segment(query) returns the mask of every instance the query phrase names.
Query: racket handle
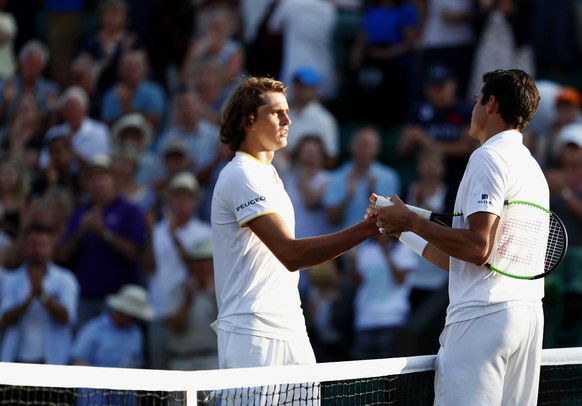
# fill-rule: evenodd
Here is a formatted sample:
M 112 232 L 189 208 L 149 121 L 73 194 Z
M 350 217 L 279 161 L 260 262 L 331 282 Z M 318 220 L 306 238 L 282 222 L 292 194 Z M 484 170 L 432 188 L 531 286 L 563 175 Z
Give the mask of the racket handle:
M 407 208 L 415 213 L 421 217 L 425 219 L 430 220 L 431 216 L 431 211 L 407 204 Z M 375 203 L 375 208 L 380 209 L 378 208 L 389 206 L 393 204 L 390 199 L 382 196 L 377 196 L 376 205 Z

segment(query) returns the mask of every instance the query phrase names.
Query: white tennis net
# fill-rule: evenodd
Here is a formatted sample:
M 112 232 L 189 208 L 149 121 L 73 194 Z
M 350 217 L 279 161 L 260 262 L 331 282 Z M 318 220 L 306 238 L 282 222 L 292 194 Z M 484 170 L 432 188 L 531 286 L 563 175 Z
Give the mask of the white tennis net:
M 308 366 L 291 366 L 201 371 L 172 371 L 22 364 L 16 363 L 0 363 L 0 405 L 194 405 L 199 404 L 222 405 L 333 405 L 433 405 L 434 355 L 375 360 L 326 363 Z M 582 405 L 582 348 L 544 349 L 540 387 L 539 405 Z

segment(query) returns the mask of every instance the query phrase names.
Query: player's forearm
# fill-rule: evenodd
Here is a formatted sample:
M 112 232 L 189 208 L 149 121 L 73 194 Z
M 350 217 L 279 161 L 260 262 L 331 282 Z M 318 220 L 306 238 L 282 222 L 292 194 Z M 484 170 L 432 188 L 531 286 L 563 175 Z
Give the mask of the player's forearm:
M 451 256 L 461 260 L 479 265 L 483 265 L 486 261 L 490 253 L 490 249 L 488 241 L 480 236 L 481 235 L 470 229 L 463 230 L 459 229 L 449 228 L 424 219 L 414 215 L 409 225 L 409 229 L 423 238 L 447 256 Z M 443 259 L 434 258 L 440 262 L 434 264 L 440 267 L 446 269 L 439 265 Z
M 448 255 L 431 244 L 428 244 L 425 249 L 423 253 L 423 257 L 434 265 L 448 272 L 449 270 L 450 256 Z
M 284 254 L 283 264 L 290 270 L 298 270 L 320 264 L 336 258 L 368 238 L 372 236 L 378 235 L 379 231 L 375 224 L 375 219 L 368 219 L 348 228 L 338 232 L 321 236 L 299 239 L 293 241 L 287 254 Z

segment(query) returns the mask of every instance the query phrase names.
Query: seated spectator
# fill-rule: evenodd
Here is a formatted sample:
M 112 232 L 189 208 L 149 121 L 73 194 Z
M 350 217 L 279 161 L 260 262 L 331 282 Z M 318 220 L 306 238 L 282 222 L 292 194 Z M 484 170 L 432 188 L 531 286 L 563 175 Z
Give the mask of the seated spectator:
M 438 149 L 443 155 L 445 160 L 445 180 L 448 192 L 446 206 L 452 209 L 456 192 L 470 155 L 478 144 L 469 134 L 473 104 L 457 95 L 457 81 L 450 67 L 440 64 L 434 64 L 428 71 L 424 80 L 424 88 L 425 99 L 411 106 L 401 134 L 398 146 L 398 156 L 404 160 L 409 159 L 414 166 L 416 159 L 415 153 L 424 148 Z
M 112 128 L 113 142 L 116 147 L 127 147 L 132 148 L 136 152 L 138 160 L 138 166 L 135 175 L 137 183 L 144 186 L 151 186 L 160 170 L 159 171 L 160 160 L 158 155 L 149 148 L 153 137 L 153 128 L 148 120 L 140 113 L 135 112 L 124 115 L 115 122 Z
M 332 171 L 329 184 L 324 195 L 323 202 L 328 221 L 336 229 L 342 229 L 353 225 L 360 221 L 369 204 L 369 196 L 375 191 L 389 196 L 400 192 L 401 182 L 399 173 L 394 169 L 378 161 L 381 148 L 381 139 L 380 134 L 376 128 L 368 126 L 357 127 L 352 136 L 350 142 L 350 158 L 340 167 Z
M 218 313 L 214 288 L 214 277 L 211 239 L 205 239 L 198 242 L 189 253 L 188 272 L 187 280 L 179 286 L 171 297 L 179 306 L 176 311 L 166 320 L 170 333 L 168 339 L 168 349 L 169 353 L 168 368 L 174 370 L 199 370 L 218 369 L 218 355 L 216 334 L 210 324 L 215 321 Z
M 16 68 L 16 58 L 14 52 L 14 44 L 18 30 L 17 21 L 13 15 L 5 9 L 9 0 L 1 0 L 0 3 L 0 79 L 4 79 L 13 75 Z
M 219 142 L 219 130 L 217 125 L 203 118 L 202 114 L 205 107 L 198 92 L 192 89 L 183 88 L 177 95 L 176 116 L 176 122 L 162 134 L 159 140 L 159 151 L 163 151 L 171 140 L 179 140 L 185 144 L 189 155 L 193 162 L 192 170 L 199 180 L 201 184 L 205 184 L 208 173 L 215 167 L 218 162 L 217 155 L 217 150 Z
M 132 51 L 124 54 L 121 59 L 119 69 L 119 81 L 104 94 L 101 112 L 101 119 L 110 125 L 125 114 L 132 112 L 140 112 L 149 120 L 156 134 L 161 128 L 165 112 L 166 97 L 162 87 L 158 84 L 148 79 L 148 61 L 145 51 Z
M 62 187 L 70 193 L 75 205 L 79 203 L 83 196 L 83 190 L 81 182 L 81 170 L 75 154 L 72 147 L 70 138 L 66 128 L 62 126 L 57 126 L 49 130 L 45 137 L 45 146 L 48 156 L 48 160 L 45 167 L 35 173 L 31 183 L 30 197 L 33 199 L 40 197 L 50 188 L 56 186 Z
M 57 101 L 60 91 L 59 85 L 44 76 L 44 72 L 49 58 L 49 52 L 45 45 L 41 42 L 37 40 L 29 40 L 20 50 L 18 56 L 18 70 L 14 75 L 5 79 L 2 83 L 0 93 L 2 96 L 0 103 L 0 121 L 5 125 L 15 107 L 16 98 L 21 94 L 29 92 L 34 94 L 40 105 L 40 110 L 43 120 L 43 131 L 56 123 L 57 119 Z
M 52 263 L 52 256 L 54 243 L 52 230 L 40 223 L 31 223 L 24 232 L 23 256 L 25 261 L 20 268 L 5 275 L 2 285 L 0 313 L 4 335 L 0 349 L 0 361 L 5 362 L 18 362 L 56 364 L 64 365 L 69 363 L 73 334 L 73 329 L 76 319 L 79 288 L 77 281 L 71 272 Z
M 293 94 L 290 100 L 290 117 L 293 123 L 289 128 L 288 142 L 286 150 L 292 152 L 296 147 L 302 138 L 308 135 L 316 134 L 321 137 L 325 148 L 325 152 L 327 156 L 327 160 L 324 164 L 326 168 L 333 168 L 338 161 L 339 157 L 339 128 L 337 119 L 321 102 L 318 96 L 318 89 L 321 84 L 321 79 L 319 73 L 311 67 L 306 66 L 296 70 L 293 76 L 294 90 Z
M 21 266 L 24 261 L 23 255 L 24 233 L 31 224 L 40 223 L 51 229 L 53 234 L 53 241 L 57 241 L 63 236 L 68 219 L 73 209 L 73 197 L 68 190 L 62 187 L 55 185 L 46 189 L 42 195 L 36 196 L 32 199 L 23 213 L 20 229 L 15 239 L 10 238 L 6 244 L 2 234 L 0 234 L 0 251 L 2 254 L 0 262 L 1 266 L 10 269 L 15 269 Z
M 66 264 L 75 273 L 80 285 L 79 324 L 84 322 L 103 311 L 107 295 L 118 292 L 121 287 L 127 284 L 139 284 L 141 280 L 140 268 L 141 260 L 141 251 L 145 245 L 147 233 L 145 218 L 139 207 L 123 198 L 116 189 L 111 170 L 111 158 L 99 155 L 92 160 L 87 170 L 86 181 L 88 200 L 75 209 L 68 222 L 65 234 L 57 246 L 55 258 L 62 264 Z
M 96 73 L 93 64 L 93 60 L 88 54 L 80 54 L 71 61 L 68 79 L 68 87 L 80 87 L 85 91 L 89 98 L 88 116 L 94 119 L 99 119 L 100 115 L 100 104 L 97 97 L 96 90 Z
M 397 338 L 400 330 L 407 320 L 410 309 L 409 298 L 410 287 L 406 282 L 408 267 L 399 261 L 401 257 L 396 251 L 396 246 L 401 244 L 389 236 L 382 235 L 368 240 L 354 248 L 354 281 L 357 287 L 354 305 L 354 335 L 351 355 L 354 360 L 386 358 L 394 357 L 396 353 Z
M 124 285 L 117 294 L 109 295 L 106 300 L 107 308 L 99 315 L 89 320 L 81 326 L 76 336 L 71 356 L 73 365 L 86 365 L 99 367 L 138 368 L 145 368 L 145 349 L 143 332 L 139 322 L 150 320 L 153 315 L 153 311 L 148 303 L 147 291 L 143 287 L 136 285 Z M 76 405 L 110 404 L 137 405 L 139 401 L 138 395 L 132 391 L 124 391 L 120 393 L 106 389 L 88 389 L 78 388 L 79 401 Z
M 182 69 L 182 83 L 189 86 L 194 85 L 201 69 L 208 61 L 213 61 L 219 65 L 223 74 L 223 90 L 236 80 L 244 73 L 245 63 L 245 55 L 242 43 L 234 38 L 232 29 L 233 25 L 228 11 L 220 7 L 217 7 L 209 12 L 204 33 L 199 37 L 192 37 L 190 45 Z
M 168 142 L 161 152 L 161 166 L 160 171 L 154 183 L 154 189 L 157 195 L 161 198 L 167 189 L 172 178 L 179 173 L 185 171 L 192 172 L 193 163 L 186 145 L 182 140 L 175 139 Z M 159 201 L 158 207 L 164 202 Z
M 5 153 L 24 163 L 27 169 L 32 173 L 38 169 L 38 165 L 40 153 L 44 145 L 44 131 L 40 109 L 38 101 L 32 93 L 27 92 L 20 95 L 14 102 L 14 109 L 9 117 L 5 135 L 0 145 L 0 149 Z
M 117 189 L 121 196 L 138 206 L 146 217 L 149 226 L 155 221 L 155 204 L 158 198 L 152 188 L 147 185 L 141 184 L 136 181 L 136 175 L 138 170 L 140 155 L 136 149 L 128 145 L 120 145 L 114 149 L 112 156 L 112 165 L 111 169 Z
M 50 129 L 58 133 L 65 133 L 70 140 L 76 159 L 81 169 L 87 165 L 94 156 L 101 155 L 108 155 L 111 151 L 111 135 L 109 129 L 105 123 L 91 118 L 88 115 L 89 101 L 88 96 L 82 88 L 78 87 L 70 87 L 60 96 L 60 110 L 64 122 Z M 41 168 L 46 168 L 48 161 L 48 155 L 46 149 L 41 155 L 39 164 Z
M 176 292 L 184 288 L 188 277 L 188 269 L 193 265 L 190 253 L 198 242 L 211 237 L 211 229 L 209 224 L 198 219 L 195 215 L 199 201 L 201 190 L 196 179 L 190 172 L 180 172 L 172 178 L 166 191 L 164 217 L 154 227 L 151 239 L 151 245 L 146 252 L 145 263 L 145 270 L 149 273 L 148 284 L 151 303 L 155 312 L 155 318 L 148 326 L 150 364 L 152 368 L 167 368 L 169 352 L 167 341 L 170 327 L 168 319 L 178 311 L 180 304 L 176 296 Z
M 106 299 L 107 308 L 100 314 L 81 325 L 76 335 L 71 355 L 71 362 L 76 365 L 86 365 L 104 367 L 135 368 L 143 368 L 145 364 L 145 350 L 143 333 L 137 321 L 149 321 L 153 316 L 153 311 L 148 302 L 147 292 L 141 285 L 123 285 L 117 294 L 108 295 Z
M 99 118 L 103 99 L 105 92 L 114 86 L 118 80 L 120 60 L 126 53 L 136 49 L 143 49 L 143 44 L 136 32 L 132 31 L 129 27 L 127 2 L 123 0 L 99 0 L 97 11 L 98 29 L 89 38 L 81 49 L 80 55 L 89 57 L 95 73 L 95 91 L 92 98 L 94 102 L 91 112 L 96 114 L 95 118 Z
M 322 138 L 316 135 L 305 135 L 298 143 L 293 152 L 290 171 L 281 173 L 294 208 L 296 225 L 295 234 L 296 238 L 302 238 L 328 234 L 332 232 L 332 225 L 327 221 L 325 210 L 323 206 L 323 199 L 330 180 L 331 172 L 326 168 L 327 156 Z
M 0 216 L 0 227 L 12 238 L 16 237 L 23 221 L 23 214 L 27 206 L 30 186 L 29 182 L 30 176 L 22 161 L 8 157 L 0 158 L 0 205 L 1 209 Z
M 569 125 L 582 123 L 582 98 L 579 91 L 575 87 L 567 86 L 563 86 L 555 96 L 554 100 L 555 116 L 548 129 L 543 133 L 539 135 L 536 152 L 539 160 L 545 169 L 553 169 L 560 166 L 559 159 L 559 155 L 562 145 L 558 140 L 561 130 Z
M 355 290 L 351 281 L 345 283 L 339 269 L 337 261 L 330 261 L 324 264 L 310 268 L 308 272 L 308 286 L 302 294 L 302 305 L 304 309 L 308 331 L 317 362 L 332 362 L 349 360 L 353 328 L 353 296 Z

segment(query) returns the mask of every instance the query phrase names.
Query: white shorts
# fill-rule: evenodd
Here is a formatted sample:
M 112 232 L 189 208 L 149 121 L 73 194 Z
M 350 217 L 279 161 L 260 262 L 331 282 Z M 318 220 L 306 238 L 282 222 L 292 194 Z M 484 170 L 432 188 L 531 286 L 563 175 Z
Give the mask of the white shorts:
M 275 339 L 231 332 L 217 329 L 219 357 L 219 368 L 236 368 L 306 364 L 316 364 L 315 356 L 307 335 L 289 340 Z M 271 406 L 278 405 L 301 406 L 316 406 L 320 404 L 320 395 L 319 384 L 315 382 L 298 384 L 286 384 L 268 385 L 260 387 L 239 389 L 235 388 L 213 392 L 211 396 L 217 400 L 216 404 L 225 404 L 239 406 L 252 405 Z
M 238 368 L 264 366 L 271 366 L 305 364 L 316 364 L 315 356 L 307 335 L 300 337 L 289 339 L 276 339 L 244 334 L 217 329 L 218 348 L 219 358 L 219 368 Z
M 435 397 L 434 405 L 442 406 L 509 405 L 525 406 L 537 404 L 544 320 L 542 306 L 517 306 L 508 309 L 470 320 L 454 323 L 446 326 L 440 337 L 440 348 L 436 362 Z

